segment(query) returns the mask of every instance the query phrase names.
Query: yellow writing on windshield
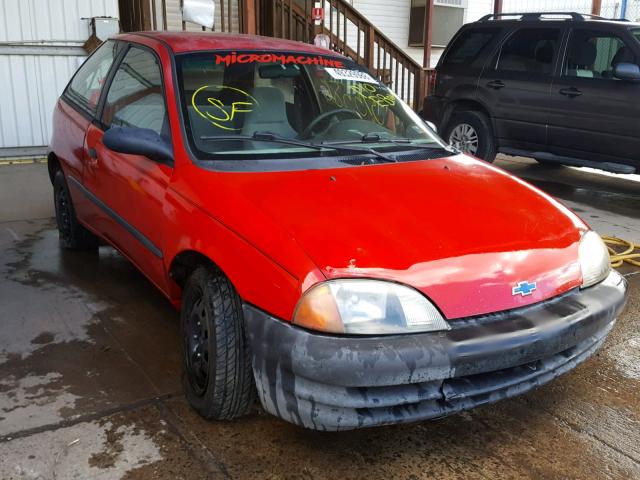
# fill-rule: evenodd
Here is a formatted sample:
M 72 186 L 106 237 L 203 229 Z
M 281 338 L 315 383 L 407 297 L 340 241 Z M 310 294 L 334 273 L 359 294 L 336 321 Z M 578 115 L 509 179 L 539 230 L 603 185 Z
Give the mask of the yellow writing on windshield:
M 330 80 L 326 80 L 321 82 L 319 90 L 327 101 L 335 105 L 339 108 L 346 108 L 355 111 L 363 118 L 382 125 L 386 122 L 386 116 L 389 108 L 395 106 L 396 102 L 395 96 L 388 91 L 376 85 L 368 83 L 357 83 L 346 85 L 343 81 L 335 82 Z
M 194 109 L 200 116 L 208 121 L 218 128 L 230 131 L 238 131 L 242 129 L 236 126 L 236 116 L 252 112 L 258 105 L 258 101 L 246 91 L 234 87 L 205 85 L 196 90 L 192 96 L 191 103 Z

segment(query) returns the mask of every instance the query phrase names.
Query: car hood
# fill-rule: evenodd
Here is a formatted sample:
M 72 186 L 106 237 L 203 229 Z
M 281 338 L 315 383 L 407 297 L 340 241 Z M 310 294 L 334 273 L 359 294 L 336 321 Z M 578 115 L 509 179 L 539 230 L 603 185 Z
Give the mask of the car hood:
M 578 260 L 578 243 L 587 226 L 575 215 L 552 198 L 526 183 L 491 165 L 464 155 L 451 158 L 335 169 L 287 172 L 223 174 L 227 199 L 236 198 L 236 205 L 244 204 L 248 218 L 267 218 L 271 227 L 281 231 L 288 242 L 287 251 L 276 248 L 273 235 L 247 225 L 240 233 L 284 266 L 295 248 L 300 248 L 327 278 L 364 277 L 385 279 L 409 285 L 423 292 L 450 319 L 478 315 L 515 308 L 544 300 L 581 285 L 581 272 Z M 536 289 L 528 295 L 514 294 L 513 289 L 518 282 L 537 283 Z M 262 237 L 271 238 L 270 244 L 264 244 Z

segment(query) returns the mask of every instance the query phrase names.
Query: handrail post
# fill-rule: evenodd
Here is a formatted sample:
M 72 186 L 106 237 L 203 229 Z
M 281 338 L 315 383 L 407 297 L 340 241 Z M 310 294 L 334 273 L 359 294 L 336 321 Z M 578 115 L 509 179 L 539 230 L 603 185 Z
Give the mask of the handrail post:
M 365 65 L 368 69 L 373 71 L 374 67 L 374 61 L 375 39 L 375 31 L 372 25 L 370 23 L 365 30 L 366 34 L 365 43 L 364 47 L 365 49 L 364 53 Z
M 503 12 L 503 0 L 494 0 L 494 14 L 499 14 Z
M 423 67 L 414 76 L 414 99 L 412 107 L 413 107 L 414 111 L 419 112 L 421 111 L 423 102 L 425 96 L 426 88 L 426 77 L 427 79 L 426 71 Z

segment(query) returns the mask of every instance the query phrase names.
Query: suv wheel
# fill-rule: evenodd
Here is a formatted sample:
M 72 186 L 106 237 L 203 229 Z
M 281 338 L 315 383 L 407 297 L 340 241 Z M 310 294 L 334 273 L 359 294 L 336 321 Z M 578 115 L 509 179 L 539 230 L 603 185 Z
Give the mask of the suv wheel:
M 60 244 L 64 248 L 72 250 L 95 250 L 99 245 L 99 241 L 97 237 L 78 222 L 73 205 L 70 193 L 62 170 L 58 170 L 55 174 L 54 179 L 54 201 L 57 226 L 59 233 Z
M 249 350 L 244 335 L 244 326 L 241 301 L 233 286 L 223 274 L 212 267 L 202 266 L 196 269 L 189 278 L 183 293 L 181 316 L 183 363 L 184 368 L 183 385 L 189 403 L 200 415 L 208 419 L 223 420 L 231 420 L 249 412 L 255 395 L 255 388 Z
M 454 115 L 446 127 L 444 137 L 451 145 L 461 151 L 490 162 L 494 162 L 497 152 L 497 147 L 492 128 L 489 119 L 483 113 L 475 111 L 463 111 Z

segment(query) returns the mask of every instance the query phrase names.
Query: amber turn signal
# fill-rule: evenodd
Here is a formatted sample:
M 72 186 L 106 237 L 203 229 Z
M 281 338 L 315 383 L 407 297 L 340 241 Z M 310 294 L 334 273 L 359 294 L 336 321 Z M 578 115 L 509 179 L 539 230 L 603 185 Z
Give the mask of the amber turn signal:
M 334 333 L 344 333 L 344 327 L 333 295 L 328 284 L 323 284 L 315 287 L 305 294 L 299 303 L 294 314 L 293 323 L 296 325 L 313 330 Z

